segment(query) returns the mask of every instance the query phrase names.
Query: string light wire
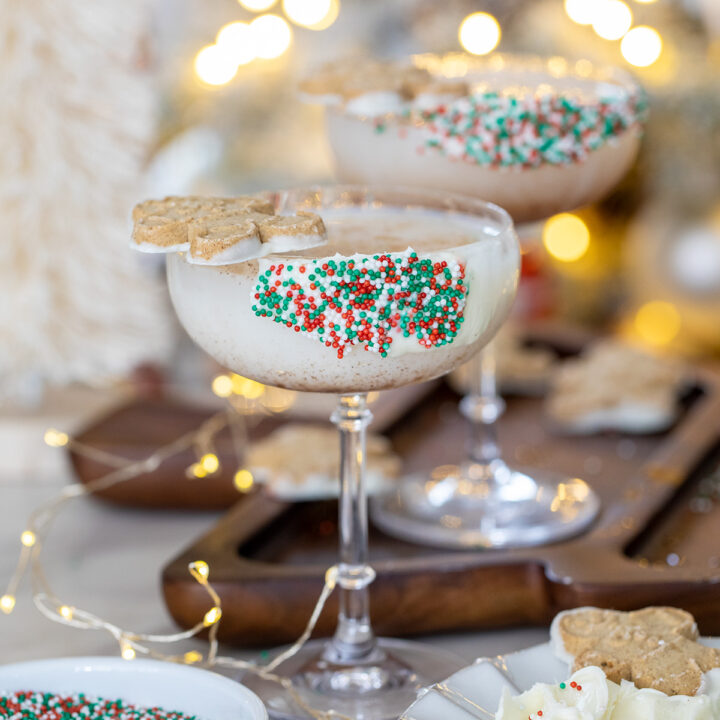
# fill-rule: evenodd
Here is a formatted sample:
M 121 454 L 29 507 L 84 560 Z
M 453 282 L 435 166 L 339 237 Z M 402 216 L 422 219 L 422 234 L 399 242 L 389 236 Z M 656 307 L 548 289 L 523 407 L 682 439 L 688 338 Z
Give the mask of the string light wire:
M 151 472 L 172 456 L 189 449 L 202 454 L 198 459 L 214 454 L 214 437 L 229 425 L 236 456 L 240 456 L 240 437 L 247 438 L 247 426 L 240 433 L 236 427 L 238 418 L 246 419 L 246 415 L 230 408 L 209 418 L 197 429 L 184 434 L 142 460 L 129 462 L 125 459 L 87 445 L 63 433 L 62 445 L 54 442 L 55 435 L 51 435 L 49 443 L 56 447 L 66 447 L 77 454 L 104 464 L 113 470 L 87 484 L 75 483 L 65 487 L 58 496 L 41 505 L 32 512 L 21 537 L 18 561 L 0 603 L 0 609 L 8 615 L 13 611 L 19 586 L 29 568 L 31 575 L 32 599 L 37 610 L 50 621 L 77 629 L 105 631 L 118 643 L 120 656 L 130 662 L 138 655 L 175 663 L 196 665 L 209 669 L 224 667 L 255 674 L 282 687 L 299 707 L 316 720 L 354 720 L 333 710 L 325 711 L 315 709 L 307 703 L 289 678 L 273 673 L 279 665 L 299 652 L 310 638 L 328 599 L 336 588 L 338 571 L 336 565 L 328 569 L 318 600 L 302 634 L 296 642 L 264 666 L 219 654 L 218 632 L 222 618 L 222 601 L 209 580 L 211 567 L 203 560 L 192 561 L 188 567 L 189 573 L 207 593 L 212 606 L 195 625 L 184 631 L 165 634 L 142 633 L 122 628 L 85 609 L 68 605 L 54 593 L 46 578 L 41 560 L 42 549 L 53 521 L 69 501 L 103 491 L 143 474 Z M 208 649 L 206 655 L 196 651 L 175 655 L 160 652 L 150 645 L 166 645 L 191 639 L 207 630 Z

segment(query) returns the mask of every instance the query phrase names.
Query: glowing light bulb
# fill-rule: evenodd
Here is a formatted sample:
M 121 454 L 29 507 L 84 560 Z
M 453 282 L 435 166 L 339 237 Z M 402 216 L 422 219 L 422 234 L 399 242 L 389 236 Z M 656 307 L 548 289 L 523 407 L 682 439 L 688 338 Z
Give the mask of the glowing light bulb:
M 232 381 L 230 377 L 223 374 L 215 377 L 212 382 L 212 390 L 215 395 L 222 398 L 227 398 L 231 396 L 233 392 L 232 385 Z
M 132 661 L 136 656 L 136 652 L 134 648 L 127 642 L 123 642 L 121 645 L 121 657 L 125 660 Z
M 233 393 L 241 396 L 247 399 L 256 399 L 263 395 L 265 388 L 263 384 L 257 382 L 233 373 L 231 380 Z
M 189 664 L 193 664 L 199 662 L 203 659 L 203 655 L 197 651 L 187 651 L 184 656 L 184 661 Z
M 186 475 L 191 478 L 201 478 L 206 477 L 208 473 L 204 468 L 201 463 L 196 462 L 189 466 L 186 471 Z
M 49 428 L 44 434 L 44 442 L 51 447 L 61 447 L 66 445 L 69 441 L 69 436 L 65 433 L 52 428 Z
M 652 345 L 658 346 L 667 345 L 678 335 L 681 327 L 681 317 L 676 307 L 669 302 L 661 301 L 650 301 L 641 306 L 637 311 L 634 320 L 634 326 L 641 339 Z
M 218 606 L 214 607 L 205 614 L 203 621 L 203 625 L 206 627 L 216 624 L 222 617 L 222 611 Z
M 246 9 L 253 12 L 259 12 L 267 10 L 273 6 L 278 0 L 238 0 L 239 4 Z
M 285 19 L 277 15 L 267 14 L 255 18 L 250 24 L 255 43 L 257 57 L 265 59 L 272 59 L 281 56 L 290 46 L 292 39 L 292 29 Z
M 218 33 L 216 39 L 216 45 L 238 65 L 245 65 L 251 62 L 256 57 L 255 46 L 255 39 L 249 25 L 243 22 L 232 22 L 222 27 Z
M 463 48 L 472 54 L 479 55 L 488 54 L 497 47 L 501 38 L 501 28 L 494 16 L 484 12 L 477 12 L 469 15 L 462 21 L 459 30 L 459 41 Z
M 232 54 L 217 45 L 213 44 L 205 47 L 199 51 L 195 58 L 194 65 L 196 74 L 201 81 L 209 85 L 216 86 L 224 85 L 230 82 L 235 76 L 237 71 L 238 65 L 233 59 Z
M 662 39 L 659 33 L 655 29 L 648 26 L 638 26 L 630 30 L 623 38 L 620 46 L 622 55 L 628 63 L 637 67 L 647 67 L 653 64 L 659 57 L 662 51 Z
M 208 474 L 213 474 L 217 472 L 220 466 L 219 460 L 217 456 L 213 453 L 205 453 L 200 460 L 200 464 L 203 470 Z
M 22 545 L 29 548 L 35 546 L 37 539 L 36 535 L 33 531 L 27 530 L 21 534 L 21 541 Z
M 543 244 L 550 255 L 556 259 L 565 262 L 572 262 L 578 260 L 587 252 L 590 242 L 590 232 L 584 221 L 575 215 L 568 213 L 562 213 L 551 218 L 547 221 L 543 230 Z
M 207 562 L 200 560 L 198 561 L 194 561 L 189 564 L 189 569 L 191 574 L 198 579 L 202 581 L 206 580 L 209 576 L 209 566 Z
M 14 596 L 8 594 L 4 594 L 0 599 L 0 610 L 6 614 L 10 614 L 13 610 L 16 604 L 16 600 Z
M 564 0 L 564 6 L 565 12 L 572 21 L 580 25 L 588 25 L 592 24 L 595 18 L 598 0 Z
M 248 492 L 253 487 L 254 481 L 252 473 L 248 470 L 244 469 L 239 469 L 234 476 L 234 484 L 237 490 L 241 492 Z
M 314 30 L 323 30 L 330 26 L 335 20 L 339 12 L 339 0 L 283 0 L 283 9 L 288 18 L 297 25 Z
M 58 608 L 58 613 L 66 620 L 71 620 L 73 617 L 73 609 L 68 606 L 64 605 Z
M 633 15 L 631 10 L 628 5 L 621 0 L 603 0 L 593 18 L 592 25 L 595 32 L 602 38 L 608 40 L 617 40 L 623 37 L 631 27 L 633 19 Z

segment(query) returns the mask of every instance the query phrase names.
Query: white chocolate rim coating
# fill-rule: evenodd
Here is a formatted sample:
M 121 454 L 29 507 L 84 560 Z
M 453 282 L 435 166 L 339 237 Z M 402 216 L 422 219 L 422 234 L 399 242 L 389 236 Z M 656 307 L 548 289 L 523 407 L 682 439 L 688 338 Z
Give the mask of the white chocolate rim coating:
M 505 94 L 531 94 L 548 90 L 562 91 L 570 97 L 581 95 L 577 86 L 584 86 L 586 100 L 600 89 L 609 94 L 617 93 L 618 97 L 632 98 L 642 92 L 639 85 L 628 72 L 614 66 L 597 64 L 583 58 L 573 62 L 559 56 L 550 57 L 528 54 L 494 53 L 486 57 L 457 52 L 443 54 L 425 53 L 408 57 L 410 63 L 429 72 L 438 79 L 467 80 L 472 92 L 479 87 Z M 369 123 L 376 123 L 379 119 L 392 123 L 409 110 L 428 110 L 434 96 L 441 102 L 445 102 L 451 97 L 434 93 L 420 92 L 410 100 L 393 91 L 369 91 L 346 100 L 342 95 L 333 93 L 321 94 L 302 92 L 299 98 L 304 102 L 324 105 L 334 112 L 348 112 Z M 518 78 L 527 82 L 508 85 L 508 78 Z
M 215 266 L 231 265 L 276 254 L 320 247 L 328 242 L 325 237 L 317 235 L 277 235 L 267 242 L 262 243 L 259 236 L 239 242 L 208 259 L 197 256 L 193 256 L 191 252 L 186 252 L 185 257 L 186 261 L 191 264 Z

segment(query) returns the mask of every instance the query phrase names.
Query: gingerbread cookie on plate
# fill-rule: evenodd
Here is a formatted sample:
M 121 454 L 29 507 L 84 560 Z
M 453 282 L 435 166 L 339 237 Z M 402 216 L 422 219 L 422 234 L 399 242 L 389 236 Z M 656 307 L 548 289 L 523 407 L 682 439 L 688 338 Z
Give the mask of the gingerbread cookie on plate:
M 668 695 L 694 695 L 702 690 L 704 674 L 715 668 L 720 668 L 720 650 L 698 643 L 698 630 L 692 615 L 680 609 L 671 607 L 650 607 L 635 611 L 626 612 L 586 607 L 559 613 L 551 624 L 551 639 L 556 655 L 569 663 L 573 671 L 590 666 L 600 667 L 610 681 L 620 683 L 623 679 L 632 682 L 639 688 L 652 688 Z

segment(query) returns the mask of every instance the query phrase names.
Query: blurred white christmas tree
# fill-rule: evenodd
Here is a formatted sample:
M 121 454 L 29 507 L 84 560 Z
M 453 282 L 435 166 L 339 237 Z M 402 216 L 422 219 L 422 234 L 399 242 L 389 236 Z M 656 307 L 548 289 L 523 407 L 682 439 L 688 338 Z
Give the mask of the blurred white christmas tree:
M 126 372 L 140 361 L 163 358 L 169 350 L 170 325 L 162 283 L 144 275 L 137 266 L 137 257 L 128 250 L 130 208 L 143 192 L 143 171 L 154 136 L 156 97 L 140 51 L 149 25 L 146 0 L 95 0 L 81 3 L 68 0 L 0 0 L 1 95 L 0 135 L 0 396 L 27 395 L 48 383 L 93 382 Z

